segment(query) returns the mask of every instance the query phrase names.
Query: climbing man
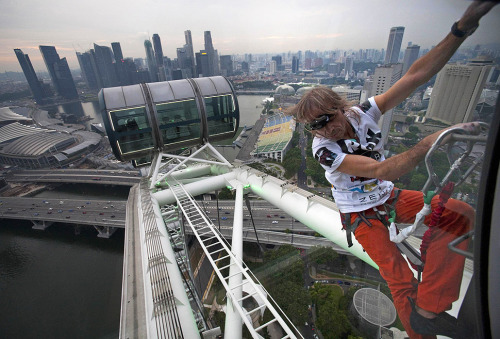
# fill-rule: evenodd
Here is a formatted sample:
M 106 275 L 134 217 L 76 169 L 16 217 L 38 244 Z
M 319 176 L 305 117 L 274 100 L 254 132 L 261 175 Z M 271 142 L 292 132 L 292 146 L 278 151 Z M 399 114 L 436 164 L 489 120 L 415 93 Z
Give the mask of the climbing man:
M 388 231 L 380 211 L 395 210 L 398 223 L 413 223 L 416 214 L 424 205 L 422 192 L 396 189 L 391 181 L 409 172 L 419 164 L 443 130 L 427 136 L 408 151 L 385 159 L 383 139 L 377 123 L 382 115 L 405 100 L 416 88 L 424 84 L 444 66 L 458 48 L 477 28 L 480 20 L 496 3 L 485 1 L 474 1 L 459 20 L 452 25 L 450 33 L 428 53 L 416 61 L 404 76 L 385 93 L 372 97 L 358 106 L 350 107 L 346 100 L 327 87 L 317 87 L 304 94 L 299 103 L 286 112 L 299 121 L 307 124 L 314 137 L 312 145 L 313 154 L 325 170 L 325 175 L 332 186 L 332 194 L 340 211 L 344 227 L 353 232 L 356 239 L 379 267 L 380 273 L 390 288 L 399 316 L 410 338 L 424 338 L 436 335 L 457 336 L 457 320 L 446 312 L 458 297 L 465 258 L 448 250 L 447 244 L 473 227 L 474 210 L 465 203 L 452 199 L 448 201 L 427 249 L 427 260 L 424 267 L 422 280 L 419 284 L 407 263 L 394 243 L 390 241 Z M 479 126 L 474 123 L 463 123 L 452 127 L 459 127 L 470 133 L 479 133 Z M 432 209 L 438 206 L 438 196 L 431 203 Z M 428 225 L 431 218 L 427 216 L 424 223 Z M 463 249 L 467 247 L 466 241 L 459 246 Z

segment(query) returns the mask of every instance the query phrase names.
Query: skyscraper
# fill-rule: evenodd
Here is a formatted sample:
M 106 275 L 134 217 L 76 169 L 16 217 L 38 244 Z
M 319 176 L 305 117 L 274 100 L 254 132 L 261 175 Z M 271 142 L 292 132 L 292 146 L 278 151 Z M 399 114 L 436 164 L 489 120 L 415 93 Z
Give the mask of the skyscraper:
M 39 46 L 39 48 L 52 81 L 57 93 L 64 98 L 69 99 L 78 99 L 78 93 L 69 68 L 66 58 L 60 58 L 54 46 Z
M 373 80 L 371 95 L 374 96 L 381 94 L 385 92 L 401 78 L 402 74 L 402 64 L 398 63 L 393 64 L 388 64 L 376 68 L 374 73 Z M 392 117 L 393 111 L 392 109 L 385 112 L 379 122 L 379 126 L 381 127 L 382 136 L 387 140 L 389 134 L 390 128 L 392 121 Z
M 212 43 L 211 32 L 209 31 L 205 31 L 204 33 L 205 51 L 207 54 L 209 62 L 209 73 L 203 76 L 211 76 L 218 75 L 220 74 L 219 70 L 219 66 L 218 55 L 217 50 L 215 50 Z
M 295 56 L 293 56 L 292 59 L 292 73 L 294 73 L 294 74 L 298 72 L 299 68 L 299 59 Z
M 99 89 L 99 86 L 95 71 L 94 70 L 92 57 L 93 57 L 89 50 L 88 52 L 81 53 L 76 52 L 77 57 L 80 67 L 82 76 L 85 82 L 90 89 Z
M 411 66 L 418 58 L 420 50 L 420 46 L 418 45 L 411 45 L 406 48 L 403 60 L 403 75 L 406 73 Z
M 41 81 L 38 79 L 28 55 L 23 53 L 20 49 L 14 49 L 14 51 L 29 85 L 31 91 L 34 97 L 35 101 L 39 104 L 43 104 L 46 100 L 46 96 L 43 89 Z
M 158 70 L 155 57 L 155 54 L 153 50 L 153 47 L 150 40 L 145 40 L 144 45 L 146 53 L 147 65 L 150 76 L 152 82 L 157 82 L 158 80 Z
M 186 43 L 184 47 L 185 47 L 187 55 L 191 64 L 191 72 L 193 77 L 196 76 L 196 67 L 195 62 L 194 49 L 192 41 L 191 31 L 187 29 L 184 33 Z
M 451 125 L 463 122 L 469 122 L 473 120 L 473 114 L 485 84 L 487 78 L 493 66 L 491 60 L 477 60 L 472 60 L 466 65 L 450 64 L 446 65 L 438 74 L 434 87 L 432 91 L 428 109 L 426 115 L 427 118 L 436 119 Z
M 91 52 L 93 56 L 94 60 L 94 72 L 96 73 L 98 80 L 99 88 L 113 87 L 121 85 L 120 84 L 114 63 L 115 59 L 113 53 L 110 47 L 106 46 L 101 46 L 94 43 L 94 48 Z
M 345 62 L 344 67 L 346 75 L 346 76 L 351 74 L 353 71 L 353 65 L 354 61 L 353 57 L 349 56 L 345 58 Z
M 233 75 L 233 63 L 232 59 L 230 55 L 222 55 L 221 57 L 220 55 L 221 74 L 224 76 L 229 76 Z
M 385 58 L 385 64 L 396 63 L 398 62 L 398 60 L 404 33 L 404 27 L 391 27 L 390 33 L 387 46 L 387 50 Z
M 121 86 L 124 86 L 132 84 L 132 82 L 129 75 L 127 71 L 127 67 L 125 66 L 125 62 L 122 51 L 121 46 L 119 42 L 112 42 L 111 45 L 115 61 L 115 71 L 117 75 L 118 79 L 119 82 Z

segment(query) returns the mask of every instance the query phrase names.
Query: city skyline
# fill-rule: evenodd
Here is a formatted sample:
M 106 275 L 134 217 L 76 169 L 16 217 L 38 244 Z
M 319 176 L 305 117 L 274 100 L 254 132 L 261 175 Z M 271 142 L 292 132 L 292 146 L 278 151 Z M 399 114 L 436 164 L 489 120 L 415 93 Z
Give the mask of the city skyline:
M 420 45 L 422 49 L 429 48 L 440 40 L 449 30 L 454 21 L 458 19 L 470 2 L 450 0 L 411 2 L 402 7 L 396 0 L 376 1 L 341 2 L 334 4 L 324 1 L 318 1 L 313 5 L 292 1 L 285 6 L 273 2 L 231 3 L 222 0 L 211 4 L 195 1 L 163 4 L 156 1 L 146 1 L 139 7 L 134 3 L 124 0 L 119 3 L 90 1 L 83 3 L 72 3 L 70 8 L 58 0 L 47 0 L 43 4 L 30 0 L 20 3 L 9 2 L 2 4 L 3 9 L 0 15 L 0 71 L 22 71 L 13 49 L 19 48 L 29 55 L 36 71 L 45 71 L 42 58 L 38 50 L 39 45 L 54 45 L 63 59 L 65 56 L 71 69 L 79 69 L 76 52 L 84 53 L 95 44 L 110 46 L 112 42 L 121 42 L 124 57 L 145 58 L 144 41 L 155 33 L 160 34 L 164 55 L 172 59 L 176 57 L 176 50 L 185 44 L 184 30 L 192 31 L 194 52 L 204 49 L 204 31 L 211 31 L 213 42 L 219 55 L 252 53 L 257 54 L 272 54 L 310 50 L 361 49 L 385 49 L 390 28 L 396 26 L 405 26 L 402 49 L 410 42 Z M 498 35 L 500 28 L 500 6 L 496 6 L 482 21 L 476 33 L 463 46 L 473 46 L 477 44 L 500 43 Z

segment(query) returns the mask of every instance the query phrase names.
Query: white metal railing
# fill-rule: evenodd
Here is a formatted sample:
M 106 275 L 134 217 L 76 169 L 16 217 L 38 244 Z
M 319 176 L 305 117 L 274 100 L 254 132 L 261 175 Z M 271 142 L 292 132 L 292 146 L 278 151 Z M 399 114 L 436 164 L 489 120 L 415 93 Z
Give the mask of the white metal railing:
M 228 299 L 232 302 L 233 307 L 239 314 L 253 338 L 262 338 L 257 332 L 265 328 L 274 323 L 278 323 L 286 334 L 283 338 L 298 338 L 269 300 L 267 294 L 262 291 L 260 284 L 255 277 L 241 260 L 235 257 L 223 238 L 212 223 L 205 215 L 195 201 L 179 182 L 173 178 L 169 177 L 167 181 L 180 209 L 181 209 L 188 224 L 199 242 L 221 283 L 226 290 Z M 253 288 L 252 296 L 257 295 L 265 303 L 248 311 L 242 307 L 242 301 L 250 296 L 236 298 L 233 290 L 241 287 L 240 285 L 234 286 L 229 286 L 229 279 L 233 276 L 238 274 L 242 275 L 244 283 L 241 285 L 248 284 Z M 260 310 L 264 305 L 274 317 L 269 321 L 255 329 L 249 319 L 249 315 Z M 221 271 L 231 267 L 235 268 L 237 272 L 230 275 L 224 276 Z M 221 268 L 217 267 L 218 262 L 228 258 L 231 263 Z M 234 268 L 231 272 L 235 272 Z

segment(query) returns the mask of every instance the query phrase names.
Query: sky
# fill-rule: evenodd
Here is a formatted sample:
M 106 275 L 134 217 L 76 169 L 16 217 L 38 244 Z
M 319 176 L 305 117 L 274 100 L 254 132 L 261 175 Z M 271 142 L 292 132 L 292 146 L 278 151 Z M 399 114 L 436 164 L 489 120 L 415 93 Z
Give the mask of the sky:
M 22 71 L 13 50 L 19 48 L 30 57 L 36 71 L 47 71 L 37 46 L 42 45 L 55 46 L 61 58 L 66 57 L 71 69 L 79 68 L 75 52 L 84 52 L 96 44 L 110 46 L 112 42 L 120 42 L 125 57 L 145 57 L 144 40 L 156 33 L 160 35 L 164 54 L 172 59 L 176 57 L 176 48 L 185 45 L 184 30 L 191 30 L 195 52 L 204 49 L 203 32 L 209 30 L 212 36 L 213 44 L 219 55 L 254 53 L 278 53 L 291 51 L 349 49 L 386 48 L 390 28 L 394 26 L 405 26 L 402 48 L 406 47 L 409 41 L 426 49 L 438 43 L 449 31 L 454 21 L 460 18 L 470 1 L 458 0 L 316 0 L 312 1 L 302 0 L 254 0 L 248 1 L 232 0 L 91 0 L 79 1 L 57 0 L 0 0 L 0 71 Z M 462 46 L 473 46 L 477 44 L 500 43 L 500 4 L 483 18 L 477 31 Z

